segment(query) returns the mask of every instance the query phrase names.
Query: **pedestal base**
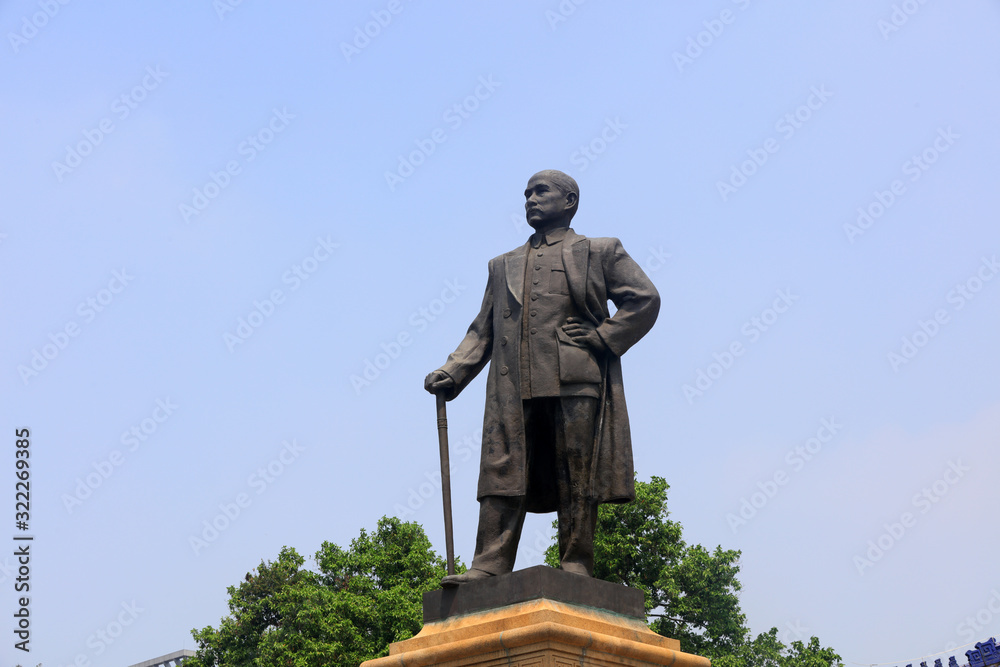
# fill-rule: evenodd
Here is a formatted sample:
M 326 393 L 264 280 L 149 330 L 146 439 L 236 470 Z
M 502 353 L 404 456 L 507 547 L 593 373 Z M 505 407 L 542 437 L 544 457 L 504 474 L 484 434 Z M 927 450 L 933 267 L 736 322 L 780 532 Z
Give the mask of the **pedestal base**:
M 363 667 L 413 667 L 429 665 L 444 667 L 568 667 L 591 666 L 597 667 L 630 666 L 710 667 L 709 659 L 681 652 L 678 641 L 660 636 L 650 630 L 642 620 L 623 614 L 543 598 L 446 618 L 425 624 L 420 633 L 411 639 L 392 644 L 389 656 L 363 663 Z

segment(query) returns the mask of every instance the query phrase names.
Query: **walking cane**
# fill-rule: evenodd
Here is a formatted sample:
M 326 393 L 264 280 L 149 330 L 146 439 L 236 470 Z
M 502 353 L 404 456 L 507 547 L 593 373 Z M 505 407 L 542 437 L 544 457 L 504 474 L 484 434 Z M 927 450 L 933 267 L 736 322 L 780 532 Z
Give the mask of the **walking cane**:
M 450 470 L 448 436 L 447 429 L 446 402 L 444 394 L 439 392 L 436 396 L 437 410 L 437 419 L 441 465 L 441 480 L 445 527 L 446 552 L 447 556 L 447 572 L 449 576 L 455 574 L 451 498 Z

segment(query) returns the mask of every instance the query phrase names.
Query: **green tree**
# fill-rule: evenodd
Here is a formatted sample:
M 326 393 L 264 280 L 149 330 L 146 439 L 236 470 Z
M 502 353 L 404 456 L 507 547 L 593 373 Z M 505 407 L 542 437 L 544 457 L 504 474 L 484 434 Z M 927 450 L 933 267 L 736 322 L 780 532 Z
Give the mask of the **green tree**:
M 739 646 L 734 652 L 714 658 L 712 662 L 713 667 L 830 667 L 836 665 L 842 665 L 840 657 L 833 649 L 821 647 L 818 638 L 812 637 L 807 646 L 800 641 L 793 641 L 788 648 L 777 638 L 777 628 L 772 628 L 769 632 L 761 634 L 751 642 L 747 642 Z
M 423 593 L 438 587 L 446 565 L 433 551 L 420 525 L 384 517 L 372 534 L 363 530 L 347 549 L 325 542 L 315 556 L 316 570 L 304 569 L 305 560 L 289 547 L 283 548 L 275 561 L 263 562 L 238 585 L 229 587 L 229 613 L 218 626 L 191 631 L 198 645 L 197 655 L 186 662 L 187 667 L 320 667 L 352 665 L 387 654 L 389 644 L 414 636 L 421 626 Z M 684 650 L 711 657 L 714 667 L 840 667 L 840 657 L 814 637 L 806 644 L 796 640 L 786 647 L 778 638 L 776 627 L 752 640 L 738 602 L 739 551 L 717 549 L 713 551 L 683 542 L 681 525 L 669 519 L 666 481 L 654 476 L 649 483 L 636 482 L 637 501 L 627 505 L 602 505 L 595 542 L 595 576 L 643 590 L 652 630 L 681 640 Z M 559 564 L 555 544 L 545 554 L 549 565 Z
M 387 654 L 389 644 L 411 637 L 422 627 L 422 593 L 437 588 L 446 571 L 445 562 L 434 553 L 422 528 L 417 523 L 405 523 L 396 518 L 383 518 L 371 535 L 363 530 L 347 550 L 325 541 L 314 558 L 319 571 L 303 569 L 304 559 L 291 548 L 283 547 L 276 561 L 263 563 L 239 585 L 228 587 L 230 614 L 222 619 L 218 627 L 191 631 L 198 645 L 197 653 L 184 664 L 188 667 L 328 667 L 332 665 L 353 665 Z
M 784 667 L 783 654 L 786 648 L 777 636 L 777 628 L 773 628 L 767 633 L 761 633 L 755 640 L 744 642 L 724 655 L 714 656 L 712 662 L 712 667 Z M 829 667 L 829 662 L 822 667 Z
M 712 552 L 699 545 L 688 545 L 683 541 L 681 524 L 669 519 L 667 504 L 668 483 L 655 475 L 649 482 L 636 481 L 636 501 L 628 504 L 605 504 L 600 507 L 595 542 L 595 577 L 643 590 L 650 628 L 659 634 L 681 640 L 683 650 L 712 658 L 714 667 L 833 667 L 840 664 L 840 657 L 830 649 L 822 649 L 814 636 L 806 647 L 797 641 L 788 647 L 778 640 L 776 627 L 752 640 L 737 598 L 742 585 L 738 580 L 740 551 L 717 548 Z M 554 542 L 545 552 L 547 565 L 558 567 L 558 545 Z
M 186 660 L 187 667 L 228 667 L 256 665 L 265 635 L 276 631 L 282 627 L 290 610 L 285 609 L 280 595 L 288 589 L 313 587 L 313 574 L 300 568 L 305 560 L 292 549 L 286 547 L 281 550 L 277 561 L 259 564 L 255 575 L 248 573 L 244 582 L 237 587 L 228 586 L 230 615 L 222 619 L 217 630 L 209 626 L 200 631 L 193 630 L 192 634 L 200 647 L 195 656 Z

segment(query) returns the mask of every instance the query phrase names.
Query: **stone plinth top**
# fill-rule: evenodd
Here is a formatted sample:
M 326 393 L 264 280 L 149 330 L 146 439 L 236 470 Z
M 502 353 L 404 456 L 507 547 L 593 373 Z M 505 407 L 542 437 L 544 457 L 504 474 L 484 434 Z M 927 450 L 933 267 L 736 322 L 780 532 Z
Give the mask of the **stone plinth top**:
M 476 581 L 456 587 L 430 591 L 423 595 L 423 620 L 425 624 L 475 612 L 507 606 L 540 599 L 544 599 L 603 610 L 611 613 L 624 615 L 641 621 L 645 619 L 644 598 L 642 591 L 617 584 L 569 573 L 542 565 L 507 574 Z
M 678 641 L 652 633 L 640 619 L 587 607 L 544 599 L 536 599 L 489 610 L 460 615 L 427 624 L 416 637 L 390 645 L 389 656 L 364 663 L 363 667 L 562 667 L 573 665 L 592 667 L 648 667 L 668 665 L 672 667 L 710 667 L 709 659 L 681 652 Z

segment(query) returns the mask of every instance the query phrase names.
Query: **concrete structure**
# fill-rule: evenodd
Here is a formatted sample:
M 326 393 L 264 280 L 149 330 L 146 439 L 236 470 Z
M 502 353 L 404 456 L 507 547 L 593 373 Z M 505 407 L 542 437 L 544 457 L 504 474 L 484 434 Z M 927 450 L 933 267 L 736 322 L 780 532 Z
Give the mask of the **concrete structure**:
M 414 638 L 391 644 L 388 656 L 363 663 L 363 667 L 510 667 L 710 667 L 709 659 L 682 652 L 679 641 L 658 635 L 646 627 L 642 591 L 540 566 L 464 584 L 458 588 L 430 591 L 424 595 L 424 627 Z
M 186 658 L 194 656 L 196 652 L 189 650 L 183 649 L 169 654 L 131 665 L 130 667 L 172 667 L 181 665 Z

